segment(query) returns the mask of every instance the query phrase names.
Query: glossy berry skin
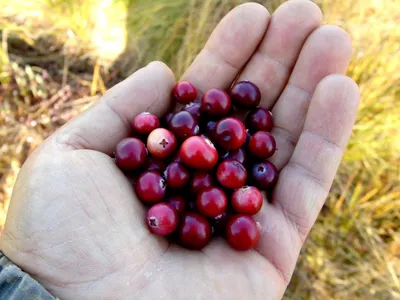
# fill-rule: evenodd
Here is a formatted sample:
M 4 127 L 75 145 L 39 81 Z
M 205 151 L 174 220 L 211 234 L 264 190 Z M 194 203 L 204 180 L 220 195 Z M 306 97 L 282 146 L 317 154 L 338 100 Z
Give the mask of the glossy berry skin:
M 227 198 L 223 190 L 219 188 L 214 187 L 210 187 L 201 191 L 197 196 L 196 201 L 196 206 L 199 212 L 203 215 L 209 217 L 215 217 L 221 214 L 226 210 L 228 202 Z
M 238 189 L 245 185 L 247 178 L 247 172 L 243 165 L 237 161 L 233 160 L 227 160 L 222 162 L 218 167 L 217 172 L 217 179 L 222 186 L 226 188 L 234 189 Z
M 185 140 L 181 146 L 180 151 L 180 156 L 183 163 L 187 166 L 195 169 L 202 170 L 206 171 L 212 169 L 216 164 L 218 160 L 218 155 L 217 151 L 212 143 L 207 139 L 203 137 L 198 136 L 194 136 Z
M 178 216 L 176 210 L 166 203 L 159 203 L 152 206 L 147 213 L 146 219 L 149 230 L 153 233 L 161 236 L 165 236 L 170 234 L 175 231 L 178 225 Z
M 196 194 L 207 188 L 213 187 L 214 183 L 214 179 L 212 175 L 208 173 L 197 172 L 196 171 L 192 177 L 190 184 L 190 188 L 192 193 Z
M 148 171 L 141 174 L 137 181 L 135 187 L 135 191 L 137 196 L 142 202 L 147 203 L 155 203 L 160 202 L 164 198 L 166 191 L 166 185 L 165 181 L 161 176 L 161 175 L 156 172 L 152 171 Z
M 259 212 L 262 206 L 263 202 L 263 198 L 261 193 L 256 187 L 250 186 L 245 186 L 237 190 L 236 189 L 231 198 L 231 203 L 234 210 L 238 213 L 253 215 Z
M 160 127 L 160 122 L 158 117 L 152 114 L 147 112 L 143 112 L 135 117 L 132 122 L 132 126 L 135 134 L 148 136 L 146 135 L 148 135 L 155 129 Z
M 172 188 L 180 188 L 184 186 L 189 182 L 190 178 L 190 174 L 189 172 L 183 164 L 179 162 L 171 162 L 167 167 L 165 171 L 164 176 L 166 179 L 168 186 Z
M 190 212 L 185 214 L 181 221 L 178 231 L 179 239 L 180 243 L 185 247 L 189 249 L 199 250 L 206 246 L 209 242 L 212 234 L 211 230 L 211 226 L 208 220 L 203 216 L 196 213 Z
M 192 103 L 185 105 L 182 109 L 182 111 L 186 111 L 188 112 L 197 120 L 199 119 L 201 115 L 201 111 L 200 104 L 198 103 Z
M 241 251 L 245 251 L 254 248 L 257 244 L 260 238 L 260 232 L 257 224 L 251 216 L 242 214 L 232 216 L 228 222 L 226 230 L 226 238 L 228 242 L 232 248 Z
M 162 119 L 163 125 L 168 126 L 169 126 L 169 124 L 171 120 L 175 114 L 173 112 L 169 112 L 163 116 Z
M 224 116 L 228 114 L 231 108 L 231 100 L 229 95 L 222 89 L 215 88 L 209 90 L 203 95 L 201 103 L 201 111 L 209 116 L 220 117 Z
M 187 104 L 196 100 L 197 94 L 197 90 L 195 86 L 191 83 L 187 81 L 179 81 L 174 87 L 172 91 L 172 95 L 175 99 L 178 102 L 182 104 Z
M 161 174 L 165 171 L 166 167 L 165 163 L 162 161 L 158 159 L 156 159 L 152 157 L 148 157 L 143 167 L 146 171 L 153 171 L 157 172 Z
M 171 196 L 166 199 L 166 203 L 167 203 L 177 212 L 178 216 L 182 216 L 186 209 L 186 203 L 185 199 L 182 196 L 176 195 L 172 196 Z
M 153 131 L 149 134 L 147 141 L 147 148 L 151 155 L 156 158 L 160 159 L 164 159 L 172 155 L 175 150 L 177 146 L 177 140 L 173 133 L 166 129 L 162 128 L 158 128 Z
M 124 170 L 133 170 L 137 169 L 143 165 L 146 161 L 147 157 L 147 151 L 145 146 L 143 142 L 136 138 L 127 138 L 122 140 L 118 143 L 116 147 L 115 156 L 116 162 L 119 167 Z
M 246 160 L 246 153 L 244 149 L 243 148 L 239 148 L 239 149 L 226 152 L 222 157 L 222 160 L 235 160 L 239 162 L 243 165 L 245 164 Z
M 276 149 L 276 143 L 274 138 L 270 133 L 263 131 L 257 131 L 250 139 L 248 145 L 248 149 L 251 155 L 255 155 L 254 156 L 259 158 L 264 159 L 271 157 L 274 153 Z
M 238 149 L 243 146 L 246 140 L 246 130 L 243 124 L 240 120 L 233 118 L 226 118 L 219 121 L 216 125 L 214 132 L 214 138 L 216 142 L 222 147 L 227 150 L 233 150 Z
M 230 216 L 230 214 L 226 211 L 221 214 L 211 219 L 211 224 L 214 230 L 213 234 L 219 236 L 217 235 L 221 236 L 225 235 L 227 223 L 228 223 Z
M 230 91 L 230 95 L 233 103 L 237 108 L 246 109 L 251 109 L 257 107 L 259 104 L 261 99 L 261 95 L 260 91 L 256 85 L 248 81 L 242 81 L 235 84 Z
M 178 138 L 182 140 L 188 138 L 188 137 L 198 135 L 200 130 L 197 120 L 188 112 L 186 111 L 181 111 L 179 112 L 173 116 L 169 123 L 169 128 L 174 135 Z
M 273 126 L 273 118 L 271 113 L 266 109 L 259 107 L 250 112 L 247 116 L 246 119 L 246 125 L 248 129 L 252 132 L 263 131 L 271 131 Z
M 265 161 L 260 162 L 253 165 L 251 169 L 251 175 L 253 184 L 257 187 L 262 190 L 264 190 L 275 185 L 278 179 L 278 171 L 275 166 L 275 165 L 270 162 L 265 160 Z

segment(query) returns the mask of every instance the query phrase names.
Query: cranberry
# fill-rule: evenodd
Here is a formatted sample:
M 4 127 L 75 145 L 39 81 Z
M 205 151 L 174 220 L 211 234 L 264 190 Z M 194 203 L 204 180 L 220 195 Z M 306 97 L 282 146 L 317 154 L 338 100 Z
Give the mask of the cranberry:
M 200 104 L 198 103 L 192 103 L 188 104 L 182 108 L 182 111 L 186 111 L 188 112 L 197 120 L 199 119 L 201 115 L 201 111 Z
M 145 146 L 143 142 L 136 138 L 126 138 L 119 142 L 116 147 L 115 156 L 116 162 L 118 166 L 122 169 L 127 170 L 132 170 L 136 169 L 140 167 L 145 163 L 147 156 L 147 151 Z
M 135 133 L 139 135 L 148 135 L 155 129 L 160 127 L 160 122 L 157 116 L 147 112 L 143 112 L 135 117 L 132 122 L 132 126 Z
M 206 218 L 196 213 L 186 213 L 183 218 L 180 225 L 179 230 L 179 239 L 182 245 L 190 249 L 201 249 L 207 245 L 211 237 L 211 228 L 210 224 Z
M 256 187 L 250 186 L 245 186 L 236 190 L 233 194 L 231 199 L 231 203 L 235 211 L 239 213 L 248 214 L 253 215 L 259 212 L 262 206 L 263 202 L 263 198 L 261 193 Z
M 231 247 L 237 250 L 243 251 L 248 250 L 254 248 L 257 244 L 260 238 L 260 232 L 257 224 L 251 216 L 247 215 L 240 214 L 232 217 L 227 224 L 226 235 L 227 240 Z
M 208 114 L 210 116 L 216 116 L 220 117 L 228 114 L 231 108 L 231 100 L 229 95 L 221 89 L 215 88 L 209 90 L 203 95 L 201 103 L 201 111 Z
M 264 131 L 271 131 L 271 130 L 273 126 L 273 118 L 271 113 L 266 109 L 259 107 L 250 112 L 247 116 L 246 119 L 246 125 L 251 132 Z
M 205 127 L 204 130 L 204 135 L 205 133 L 208 137 L 213 138 L 215 129 L 217 122 L 215 121 L 210 120 L 208 121 L 207 121 L 204 127 Z
M 246 139 L 246 130 L 242 122 L 237 119 L 233 118 L 225 118 L 217 123 L 214 132 L 214 137 L 217 143 L 225 149 L 228 150 L 234 150 L 239 148 L 245 143 Z
M 223 212 L 223 213 L 211 219 L 211 224 L 214 229 L 214 234 L 217 235 L 225 235 L 226 230 L 226 226 L 228 222 L 229 218 L 229 213 L 227 212 Z
M 162 120 L 164 125 L 167 126 L 168 126 L 170 122 L 174 115 L 174 113 L 173 112 L 169 112 L 163 116 Z
M 217 172 L 217 179 L 221 185 L 227 188 L 236 189 L 242 187 L 246 183 L 247 177 L 247 172 L 243 165 L 239 162 L 234 160 L 226 160 L 221 163 L 218 167 Z
M 278 179 L 278 171 L 275 166 L 275 165 L 268 161 L 262 161 L 264 162 L 256 163 L 254 164 L 251 169 L 251 176 L 254 183 L 259 189 L 266 189 L 269 187 L 274 186 Z
M 207 188 L 208 188 L 214 185 L 214 180 L 212 175 L 207 173 L 202 173 L 196 172 L 193 176 L 190 183 L 191 192 L 195 194 L 196 194 Z
M 179 112 L 173 116 L 169 123 L 169 128 L 175 135 L 177 137 L 181 139 L 185 139 L 191 136 L 194 136 L 199 134 L 199 128 L 198 124 L 196 120 L 189 112 L 185 111 L 180 111 L 182 112 Z
M 160 173 L 160 174 L 164 172 L 166 168 L 166 166 L 164 162 L 155 158 L 151 157 L 149 157 L 144 165 L 144 167 L 143 168 L 148 171 L 154 171 Z
M 197 90 L 195 86 L 191 83 L 187 81 L 179 81 L 174 87 L 172 91 L 172 95 L 176 100 L 178 102 L 182 104 L 187 104 L 196 100 L 197 94 Z
M 196 201 L 196 206 L 199 212 L 204 215 L 208 217 L 215 217 L 221 214 L 226 210 L 228 202 L 227 198 L 223 190 L 219 188 L 213 187 L 205 189 L 198 194 Z
M 163 236 L 170 234 L 175 231 L 178 225 L 178 219 L 177 212 L 169 205 L 165 203 L 159 203 L 151 207 L 147 213 L 147 217 L 146 218 L 149 229 L 152 233 Z
M 186 185 L 188 182 L 190 178 L 190 174 L 189 172 L 182 163 L 177 162 L 173 162 L 168 165 L 166 170 L 165 172 L 165 176 L 168 186 L 172 188 L 180 188 Z
M 171 207 L 175 209 L 175 210 L 178 214 L 178 216 L 182 216 L 185 211 L 186 207 L 186 203 L 185 199 L 181 196 L 177 195 L 175 195 L 167 198 L 166 201 Z
M 148 171 L 140 175 L 138 179 L 135 187 L 135 191 L 137 196 L 142 202 L 147 203 L 155 203 L 160 201 L 163 199 L 166 192 L 166 187 L 165 180 L 161 176 L 161 175 L 156 172 L 152 171 Z
M 147 147 L 152 156 L 157 157 L 155 158 L 163 159 L 169 156 L 173 153 L 177 146 L 177 142 L 176 138 L 172 132 L 163 128 L 158 128 L 151 132 L 147 140 Z
M 235 160 L 241 163 L 242 164 L 244 164 L 246 160 L 246 153 L 244 149 L 243 148 L 239 148 L 239 149 L 231 151 L 226 152 L 222 157 L 222 160 Z
M 230 91 L 230 95 L 235 106 L 239 108 L 246 109 L 256 108 L 259 104 L 261 99 L 261 95 L 260 91 L 256 85 L 248 81 L 242 81 L 235 84 Z
M 207 138 L 197 136 L 193 136 L 184 141 L 180 149 L 180 157 L 184 164 L 192 168 L 203 170 L 209 170 L 213 168 L 216 164 L 218 160 L 218 155 L 217 151 L 212 143 Z
M 253 155 L 259 158 L 264 159 L 271 157 L 274 153 L 276 149 L 276 143 L 274 138 L 270 133 L 263 131 L 257 131 L 250 139 L 248 145 L 249 152 Z

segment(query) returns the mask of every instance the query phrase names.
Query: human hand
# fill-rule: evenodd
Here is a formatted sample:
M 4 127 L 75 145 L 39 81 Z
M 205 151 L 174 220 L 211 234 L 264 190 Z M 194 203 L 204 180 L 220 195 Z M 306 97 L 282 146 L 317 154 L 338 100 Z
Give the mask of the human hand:
M 359 99 L 358 88 L 352 80 L 342 75 L 347 68 L 351 55 L 351 42 L 344 31 L 334 26 L 321 26 L 322 18 L 319 8 L 310 1 L 293 0 L 284 4 L 270 17 L 266 9 L 259 4 L 245 4 L 236 8 L 222 20 L 199 55 L 182 78 L 191 81 L 203 92 L 212 87 L 228 88 L 239 74 L 239 80 L 250 80 L 260 87 L 262 95 L 262 106 L 271 109 L 274 115 L 275 126 L 272 132 L 277 142 L 278 151 L 270 160 L 280 169 L 280 177 L 269 203 L 265 201 L 262 210 L 254 217 L 262 224 L 261 238 L 257 249 L 245 252 L 234 251 L 223 241 L 215 239 L 201 251 L 190 251 L 168 243 L 165 239 L 151 234 L 144 224 L 145 209 L 136 198 L 129 182 L 110 157 L 118 141 L 130 135 L 130 121 L 138 112 L 149 111 L 161 116 L 169 106 L 170 92 L 175 82 L 172 72 L 163 63 L 155 62 L 140 70 L 105 94 L 96 106 L 64 126 L 44 142 L 24 164 L 15 186 L 5 228 L 2 235 L 2 251 L 15 263 L 45 286 L 51 293 L 63 299 L 280 299 L 290 280 L 301 248 L 326 198 L 351 132 Z

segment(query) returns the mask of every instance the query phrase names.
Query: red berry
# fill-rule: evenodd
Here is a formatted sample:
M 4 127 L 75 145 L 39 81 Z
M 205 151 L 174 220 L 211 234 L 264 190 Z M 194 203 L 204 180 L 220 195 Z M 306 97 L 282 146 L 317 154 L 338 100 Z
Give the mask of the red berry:
M 251 175 L 254 185 L 260 189 L 264 190 L 272 186 L 277 182 L 278 178 L 278 171 L 275 166 L 275 165 L 268 161 L 262 161 L 264 162 L 256 163 L 254 164 L 251 170 Z
M 227 224 L 226 235 L 227 240 L 231 247 L 237 250 L 243 251 L 248 250 L 254 248 L 257 244 L 260 238 L 260 232 L 256 222 L 255 222 L 251 216 L 247 215 L 240 214 L 232 217 Z
M 225 235 L 226 230 L 226 226 L 229 220 L 229 213 L 227 212 L 223 212 L 223 213 L 211 219 L 211 224 L 214 229 L 214 234 L 217 235 Z
M 192 168 L 203 170 L 209 170 L 213 168 L 216 164 L 218 160 L 218 155 L 217 151 L 212 143 L 207 138 L 197 136 L 193 136 L 184 141 L 180 149 L 180 157 L 184 164 Z
M 256 108 L 259 104 L 261 99 L 261 95 L 260 91 L 256 85 L 248 81 L 243 81 L 235 84 L 230 91 L 230 95 L 235 106 L 239 108 L 246 109 Z
M 175 135 L 177 137 L 181 139 L 185 139 L 191 136 L 194 136 L 199 134 L 199 128 L 198 124 L 196 120 L 189 112 L 185 111 L 181 111 L 179 112 L 173 116 L 169 123 L 169 128 Z
M 196 213 L 186 213 L 183 218 L 180 225 L 179 230 L 179 239 L 182 245 L 190 249 L 201 249 L 207 245 L 211 237 L 211 228 L 210 224 L 206 218 Z
M 198 103 L 191 103 L 189 104 L 188 104 L 182 108 L 182 111 L 186 111 L 189 112 L 197 121 L 200 118 L 201 114 L 200 104 Z
M 155 203 L 160 201 L 164 198 L 166 191 L 166 185 L 165 181 L 161 176 L 161 175 L 156 172 L 152 171 L 148 171 L 141 174 L 137 181 L 135 188 L 136 195 L 142 202 L 147 203 Z
M 212 175 L 207 173 L 202 173 L 196 172 L 193 176 L 190 183 L 191 192 L 195 194 L 196 194 L 207 188 L 212 187 L 214 184 L 214 180 Z
M 227 160 L 222 162 L 218 167 L 217 172 L 217 179 L 221 185 L 227 188 L 236 189 L 241 187 L 246 184 L 247 176 L 247 172 L 243 165 L 240 162 L 232 160 Z
M 271 113 L 266 109 L 259 107 L 250 112 L 247 116 L 246 119 L 246 125 L 251 132 L 264 131 L 271 131 L 271 130 L 273 126 L 273 118 Z
M 132 122 L 132 126 L 135 133 L 139 135 L 148 135 L 155 129 L 160 127 L 160 122 L 157 116 L 154 115 L 148 112 L 143 112 L 135 117 Z
M 188 182 L 190 178 L 190 174 L 189 172 L 182 163 L 177 162 L 173 162 L 168 165 L 166 170 L 165 172 L 165 176 L 168 186 L 172 188 L 180 188 L 186 185 Z
M 127 138 L 122 140 L 117 144 L 115 153 L 115 157 L 117 165 L 122 169 L 127 170 L 132 170 L 136 169 L 140 167 L 145 163 L 147 156 L 147 151 L 145 146 L 143 142 L 136 138 Z
M 165 115 L 164 115 L 162 119 L 163 123 L 164 124 L 168 125 L 173 117 L 174 115 L 174 113 L 173 112 L 169 112 Z
M 227 198 L 223 190 L 219 188 L 213 187 L 205 189 L 198 194 L 196 201 L 196 206 L 199 212 L 204 215 L 208 217 L 215 217 L 221 214 L 226 210 L 228 202 Z
M 239 213 L 248 214 L 253 215 L 259 212 L 262 206 L 263 202 L 263 198 L 261 192 L 255 187 L 249 186 L 245 186 L 236 190 L 233 194 L 231 199 L 231 203 L 235 211 Z
M 151 207 L 147 213 L 147 217 L 146 218 L 148 227 L 151 232 L 158 235 L 163 236 L 170 234 L 176 230 L 178 223 L 178 219 L 177 212 L 169 205 L 165 203 L 159 203 Z
M 182 104 L 187 104 L 196 100 L 197 94 L 197 90 L 195 86 L 191 83 L 187 81 L 179 81 L 174 87 L 172 91 L 172 95 L 176 100 L 178 102 Z
M 147 140 L 147 148 L 151 155 L 159 159 L 163 159 L 169 156 L 173 153 L 177 146 L 177 142 L 176 138 L 172 132 L 163 128 L 158 128 L 151 132 Z
M 221 89 L 215 88 L 209 90 L 203 95 L 201 103 L 201 111 L 211 116 L 224 116 L 228 114 L 231 108 L 231 100 L 229 95 Z
M 248 145 L 249 152 L 253 155 L 259 158 L 264 159 L 271 157 L 274 153 L 276 149 L 276 143 L 274 138 L 270 133 L 263 131 L 257 131 L 250 139 Z
M 237 119 L 233 118 L 225 118 L 217 123 L 214 132 L 214 137 L 216 142 L 222 147 L 227 150 L 233 150 L 238 149 L 245 143 L 246 139 L 246 130 L 242 122 Z
M 164 172 L 166 168 L 166 166 L 164 162 L 160 160 L 156 159 L 152 157 L 149 157 L 143 167 L 146 171 L 154 171 L 160 173 L 160 174 Z
M 185 199 L 181 196 L 175 195 L 167 198 L 166 201 L 171 207 L 175 209 L 175 210 L 178 214 L 178 216 L 182 216 L 185 211 L 186 207 L 186 203 Z
M 225 153 L 222 157 L 222 160 L 235 160 L 241 163 L 242 164 L 244 164 L 246 160 L 246 153 L 244 149 L 242 148 L 238 148 L 240 149 L 230 151 Z

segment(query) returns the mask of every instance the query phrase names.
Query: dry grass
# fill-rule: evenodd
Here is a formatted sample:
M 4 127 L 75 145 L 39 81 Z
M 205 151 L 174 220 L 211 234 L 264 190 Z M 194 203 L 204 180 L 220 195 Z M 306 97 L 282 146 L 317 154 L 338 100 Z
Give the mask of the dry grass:
M 13 184 L 19 169 L 29 153 L 58 127 L 88 107 L 96 97 L 135 69 L 149 61 L 159 59 L 169 63 L 177 75 L 182 74 L 201 48 L 210 32 L 221 17 L 235 5 L 244 1 L 182 0 L 155 0 L 151 2 L 142 0 L 84 0 L 33 0 L 26 2 L 0 0 L 1 7 L 0 28 L 2 35 L 0 54 L 0 205 L 0 224 L 4 224 L 5 216 Z M 345 27 L 353 37 L 355 52 L 348 74 L 359 83 L 362 93 L 362 102 L 355 129 L 344 159 L 325 207 L 304 248 L 292 282 L 286 295 L 286 299 L 400 299 L 400 75 L 400 2 L 396 0 L 361 0 L 353 1 L 321 0 L 320 4 L 324 11 L 327 21 Z M 273 10 L 280 1 L 260 1 Z

